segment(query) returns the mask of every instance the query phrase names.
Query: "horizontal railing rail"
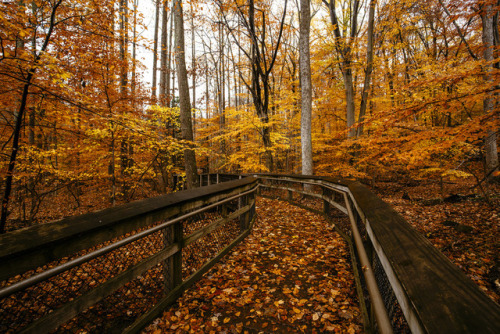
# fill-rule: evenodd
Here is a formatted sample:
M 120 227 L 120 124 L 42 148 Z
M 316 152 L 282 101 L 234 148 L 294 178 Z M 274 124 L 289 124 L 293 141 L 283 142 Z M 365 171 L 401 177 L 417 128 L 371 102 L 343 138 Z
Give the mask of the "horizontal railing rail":
M 172 302 L 187 288 L 193 284 L 225 254 L 250 232 L 254 218 L 257 181 L 254 177 L 247 178 L 136 202 L 106 210 L 20 230 L 0 236 L 0 332 L 11 332 L 42 333 L 54 330 L 64 332 L 73 328 L 83 328 L 90 332 L 136 332 L 159 314 L 164 307 Z
M 359 301 L 369 309 L 365 314 L 368 318 L 365 324 L 366 331 L 428 333 L 500 333 L 500 306 L 494 302 L 456 266 L 437 249 L 424 237 L 408 224 L 403 217 L 359 182 L 323 177 L 268 174 L 253 174 L 259 178 L 260 185 L 259 192 L 260 196 L 277 197 L 316 212 L 322 213 L 331 220 L 347 239 L 354 245 L 352 253 L 356 272 L 362 272 L 358 282 L 363 286 L 358 291 L 368 291 Z

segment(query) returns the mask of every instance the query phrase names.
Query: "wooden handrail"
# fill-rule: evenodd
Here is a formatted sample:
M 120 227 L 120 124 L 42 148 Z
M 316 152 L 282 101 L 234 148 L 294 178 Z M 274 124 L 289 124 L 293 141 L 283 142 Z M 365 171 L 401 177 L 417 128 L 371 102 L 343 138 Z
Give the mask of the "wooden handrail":
M 120 236 L 135 230 L 140 227 L 148 226 L 157 221 L 168 219 L 182 213 L 211 203 L 230 195 L 251 187 L 257 181 L 251 177 L 243 179 L 175 193 L 138 201 L 78 216 L 66 218 L 58 221 L 29 227 L 0 235 L 0 281 L 93 246 Z
M 166 305 L 196 281 L 227 252 L 247 236 L 251 229 L 255 210 L 255 191 L 257 187 L 257 181 L 253 176 L 233 181 L 176 193 L 140 201 L 81 216 L 69 218 L 54 222 L 21 230 L 0 236 L 0 272 L 4 277 L 11 278 L 32 268 L 38 268 L 66 256 L 71 256 L 62 262 L 3 287 L 0 291 L 0 299 L 23 303 L 23 298 L 31 298 L 29 293 L 24 293 L 57 275 L 65 275 L 74 268 L 79 270 L 84 265 L 88 266 L 91 260 L 101 257 L 105 259 L 107 255 L 132 243 L 149 247 L 148 237 L 155 236 L 156 242 L 152 252 L 145 257 L 124 268 L 94 287 L 68 300 L 40 318 L 19 319 L 24 327 L 21 332 L 30 333 L 46 333 L 56 328 L 152 268 L 161 264 L 166 270 L 163 275 L 165 296 L 158 305 Z M 237 233 L 230 235 L 229 244 L 211 258 L 189 278 L 183 280 L 183 264 L 182 253 L 184 248 L 217 230 L 223 229 L 228 223 L 235 224 L 235 219 L 237 226 L 228 227 Z M 194 219 L 208 210 L 223 210 L 219 218 L 209 222 L 184 237 L 182 223 L 188 219 Z M 145 313 L 130 328 L 140 329 L 145 320 L 158 315 L 159 307 L 153 307 L 150 311 Z M 27 296 L 18 299 L 16 292 Z M 89 272 L 87 277 L 91 278 L 93 273 Z M 116 263 L 109 263 L 112 268 Z M 79 250 L 89 250 L 83 253 Z M 36 256 L 41 252 L 42 256 Z
M 500 306 L 492 300 L 470 279 L 423 236 L 407 223 L 403 217 L 359 182 L 326 177 L 314 176 L 270 174 L 253 174 L 262 179 L 297 182 L 319 185 L 323 187 L 336 186 L 338 191 L 344 189 L 353 203 L 353 208 L 367 231 L 369 240 L 375 251 L 396 296 L 410 328 L 415 333 L 500 333 Z M 343 208 L 337 203 L 339 210 Z M 290 187 L 285 190 L 295 190 Z

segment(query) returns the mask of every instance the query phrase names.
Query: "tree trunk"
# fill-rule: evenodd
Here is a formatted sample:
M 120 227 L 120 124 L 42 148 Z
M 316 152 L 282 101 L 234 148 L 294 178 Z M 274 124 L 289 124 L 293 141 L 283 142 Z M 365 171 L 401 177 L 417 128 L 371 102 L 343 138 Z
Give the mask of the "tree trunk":
M 312 141 L 311 128 L 312 98 L 311 70 L 310 61 L 310 22 L 311 18 L 310 7 L 310 0 L 300 0 L 300 19 L 299 42 L 299 46 L 300 58 L 299 62 L 301 78 L 301 137 L 302 159 L 302 175 L 313 175 Z
M 25 79 L 19 107 L 15 120 L 15 124 L 12 139 L 12 147 L 6 174 L 4 194 L 1 205 L 0 224 L 0 233 L 5 233 L 5 228 L 9 212 L 8 210 L 12 188 L 13 179 L 19 148 L 19 143 L 24 115 L 26 110 L 30 86 L 31 88 L 32 81 L 40 62 L 41 56 L 47 49 L 55 27 L 56 17 L 56 12 L 62 1 L 63 0 L 57 0 L 52 6 L 48 28 L 46 36 L 38 54 L 36 54 L 33 64 L 29 70 Z
M 120 86 L 120 93 L 122 101 L 128 105 L 122 109 L 125 113 L 128 106 L 129 88 L 128 57 L 129 59 L 128 48 L 129 38 L 128 34 L 129 26 L 128 18 L 129 12 L 127 0 L 120 0 L 119 4 L 120 8 L 119 14 L 120 18 L 120 59 L 121 63 Z M 120 172 L 122 177 L 122 183 L 121 187 L 124 198 L 128 198 L 129 189 L 128 178 L 130 174 L 131 160 L 130 152 L 129 148 L 130 144 L 129 138 L 121 138 L 120 147 L 120 160 L 121 168 Z
M 365 114 L 368 102 L 368 95 L 370 87 L 371 81 L 371 77 L 373 69 L 373 50 L 374 28 L 374 20 L 375 12 L 376 0 L 371 0 L 370 3 L 368 22 L 367 37 L 367 49 L 366 58 L 367 58 L 365 74 L 364 84 L 362 92 L 362 95 L 358 120 L 359 125 L 357 131 L 357 136 L 360 137 L 363 133 L 363 123 Z
M 348 40 L 342 36 L 340 29 L 336 12 L 335 0 L 330 0 L 329 4 L 326 0 L 323 0 L 328 6 L 330 14 L 331 23 L 334 27 L 335 41 L 335 47 L 340 56 L 341 60 L 340 66 L 342 72 L 345 89 L 346 103 L 346 120 L 348 131 L 348 138 L 352 138 L 356 136 L 356 129 L 353 128 L 355 121 L 354 85 L 353 82 L 351 44 L 357 30 L 357 17 L 358 1 L 355 1 L 354 10 L 351 19 L 351 29 L 350 40 Z
M 485 66 L 484 70 L 485 72 L 484 78 L 486 82 L 491 82 L 493 79 L 491 74 L 494 64 L 492 64 L 494 57 L 493 51 L 494 47 L 494 10 L 492 5 L 487 3 L 481 6 L 481 14 L 483 30 L 482 37 L 484 50 L 483 54 L 485 61 L 489 62 Z M 494 172 L 498 170 L 499 166 L 496 129 L 489 131 L 485 139 L 486 163 L 486 174 L 491 181 L 494 177 Z M 483 109 L 485 114 L 493 113 L 495 108 L 493 94 L 488 92 L 483 101 Z M 494 122 L 498 116 L 494 115 Z
M 136 71 L 137 73 L 136 59 L 137 53 L 136 55 L 137 39 L 137 13 L 139 2 L 139 0 L 134 0 L 133 5 L 134 10 L 133 13 L 133 30 L 132 53 L 132 75 L 131 92 L 132 100 L 135 101 L 136 95 L 136 84 L 137 78 Z
M 167 49 L 167 38 L 168 14 L 168 1 L 164 1 L 162 8 L 162 20 L 161 41 L 161 45 L 160 76 L 160 84 L 159 101 L 161 106 L 168 106 L 167 102 L 168 98 L 167 96 L 169 92 L 168 91 L 167 87 L 169 79 L 168 68 L 167 70 L 169 57 Z
M 175 58 L 176 62 L 180 104 L 180 118 L 181 134 L 183 139 L 189 141 L 193 141 L 193 136 L 189 90 L 185 59 L 184 42 L 184 27 L 182 5 L 182 0 L 175 0 L 174 8 L 175 38 Z M 184 149 L 184 161 L 186 173 L 186 180 L 188 189 L 200 186 L 199 185 L 199 179 L 197 173 L 196 159 L 194 150 L 190 148 Z
M 167 74 L 167 85 L 166 89 L 167 107 L 174 107 L 173 102 L 174 104 L 175 92 L 175 77 L 176 71 L 172 69 L 172 38 L 174 34 L 173 24 L 175 20 L 171 19 L 170 22 L 169 34 L 168 47 L 168 51 L 167 70 L 166 68 Z M 171 12 L 174 8 L 174 2 L 172 0 Z
M 192 57 L 191 62 L 192 60 L 192 101 L 193 117 L 193 137 L 197 136 L 196 135 L 196 50 L 195 35 L 194 12 L 193 4 L 191 2 L 191 29 L 192 27 L 191 34 L 191 39 Z
M 123 98 L 126 93 L 126 88 L 128 84 L 128 68 L 127 63 L 128 59 L 127 55 L 128 51 L 128 2 L 125 0 L 120 0 L 119 6 L 120 6 L 119 14 L 120 30 L 119 34 L 120 38 L 120 45 L 119 43 L 121 65 L 120 82 L 120 93 Z
M 153 57 L 153 62 L 152 85 L 152 97 L 153 103 L 156 103 L 157 95 L 157 74 L 158 70 L 157 66 L 158 60 L 158 45 L 159 25 L 159 21 L 160 11 L 162 7 L 160 5 L 160 0 L 155 0 L 156 4 L 155 19 L 154 36 Z

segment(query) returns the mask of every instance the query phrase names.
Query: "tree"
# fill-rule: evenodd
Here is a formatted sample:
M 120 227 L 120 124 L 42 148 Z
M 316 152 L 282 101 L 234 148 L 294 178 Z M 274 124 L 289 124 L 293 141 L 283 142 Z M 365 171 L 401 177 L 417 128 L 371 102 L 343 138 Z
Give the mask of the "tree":
M 273 165 L 271 130 L 269 126 L 269 111 L 271 87 L 271 75 L 279 52 L 287 10 L 288 0 L 285 0 L 283 12 L 278 28 L 277 37 L 272 35 L 269 23 L 269 11 L 270 5 L 263 1 L 258 3 L 262 4 L 262 8 L 256 8 L 254 0 L 248 0 L 247 4 L 243 5 L 233 0 L 231 10 L 235 12 L 238 18 L 237 22 L 238 26 L 242 24 L 249 40 L 250 50 L 235 35 L 236 28 L 230 25 L 228 17 L 229 13 L 225 11 L 224 16 L 225 24 L 233 37 L 234 41 L 249 61 L 250 79 L 246 79 L 240 74 L 240 78 L 251 94 L 255 110 L 262 124 L 260 131 L 262 140 L 265 150 L 265 164 L 268 171 L 272 171 Z M 221 8 L 226 6 L 219 0 L 218 4 Z M 256 17 L 256 12 L 260 14 L 260 17 Z M 267 41 L 271 38 L 271 44 Z
M 179 92 L 180 114 L 180 122 L 182 139 L 193 142 L 193 135 L 191 111 L 187 73 L 185 58 L 183 9 L 182 8 L 182 0 L 175 0 L 174 7 L 175 41 L 175 56 L 177 68 L 177 73 Z M 184 161 L 186 176 L 187 188 L 199 187 L 199 179 L 197 176 L 197 169 L 195 151 L 191 148 L 186 148 L 184 151 Z
M 162 7 L 160 5 L 161 0 L 154 0 L 155 4 L 155 20 L 153 45 L 153 67 L 152 72 L 153 70 L 152 77 L 152 100 L 156 103 L 157 95 L 157 76 L 158 68 L 157 70 L 158 60 L 158 47 L 159 23 L 160 11 Z
M 340 66 L 343 78 L 344 84 L 346 104 L 346 122 L 348 130 L 348 137 L 352 138 L 356 136 L 356 129 L 354 128 L 355 118 L 355 102 L 353 76 L 353 44 L 358 31 L 358 14 L 360 6 L 360 2 L 358 0 L 354 0 L 353 4 L 349 6 L 352 10 L 347 13 L 350 24 L 350 31 L 349 36 L 343 36 L 336 10 L 336 1 L 334 0 L 326 1 L 328 0 L 323 0 L 329 10 L 331 22 L 334 31 L 335 39 L 335 47 L 341 61 Z
M 47 30 L 39 50 L 32 50 L 33 57 L 30 66 L 22 79 L 24 82 L 19 102 L 18 110 L 15 116 L 15 123 L 12 138 L 11 152 L 6 174 L 4 193 L 1 204 L 0 227 L 0 233 L 4 233 L 8 215 L 9 204 L 12 188 L 13 179 L 17 156 L 19 151 L 19 143 L 24 115 L 26 111 L 30 89 L 45 52 L 49 47 L 55 27 L 59 23 L 57 16 L 59 7 L 64 0 L 58 0 L 51 4 L 47 10 L 49 14 L 49 19 L 45 22 Z M 35 28 L 38 30 L 41 26 Z M 24 50 L 15 50 L 21 52 Z
M 161 43 L 160 66 L 160 88 L 159 99 L 160 105 L 165 106 L 170 106 L 169 101 L 169 96 L 170 68 L 170 58 L 169 49 L 167 44 L 168 36 L 168 24 L 169 20 L 168 11 L 168 1 L 163 1 L 162 12 L 162 16 Z
M 495 31 L 498 35 L 498 21 L 493 18 L 498 17 L 498 9 L 495 10 L 491 1 L 486 1 L 480 4 L 480 13 L 482 21 L 482 28 L 483 56 L 486 63 L 484 66 L 485 70 L 484 80 L 488 83 L 491 83 L 493 79 L 492 74 L 495 64 L 494 65 Z M 486 177 L 492 180 L 493 178 L 494 172 L 499 170 L 499 163 L 497 145 L 497 135 L 499 127 L 488 130 L 485 140 L 486 170 L 485 169 Z M 497 120 L 498 116 L 493 115 L 497 102 L 494 101 L 494 92 L 487 92 L 483 102 L 483 107 L 484 113 Z
M 301 77 L 301 132 L 302 174 L 305 175 L 313 175 L 313 170 L 312 144 L 311 131 L 312 96 L 311 72 L 310 57 L 310 41 L 309 37 L 310 33 L 310 23 L 311 17 L 309 0 L 300 0 L 300 31 L 299 44 L 300 60 L 299 64 Z
M 363 123 L 368 103 L 368 99 L 373 69 L 373 56 L 374 52 L 373 48 L 374 40 L 374 27 L 375 7 L 378 0 L 370 0 L 367 32 L 366 63 L 365 76 L 360 105 L 360 111 L 359 109 L 357 136 L 360 137 L 363 133 Z

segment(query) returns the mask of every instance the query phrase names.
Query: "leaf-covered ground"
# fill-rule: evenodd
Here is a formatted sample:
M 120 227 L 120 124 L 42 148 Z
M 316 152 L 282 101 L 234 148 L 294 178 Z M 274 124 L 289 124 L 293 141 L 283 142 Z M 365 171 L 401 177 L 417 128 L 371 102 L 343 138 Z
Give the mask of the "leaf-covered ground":
M 442 189 L 435 183 L 421 181 L 405 185 L 393 183 L 377 183 L 374 189 L 383 199 L 394 207 L 413 226 L 430 240 L 432 244 L 436 247 L 461 269 L 492 299 L 500 303 L 500 185 L 483 185 L 490 203 L 488 204 L 483 193 L 474 187 L 475 183 L 470 181 L 458 181 L 453 184 L 448 184 Z
M 357 299 L 353 273 L 351 269 L 348 246 L 344 241 L 322 217 L 277 200 L 257 199 L 257 217 L 253 233 L 200 280 L 197 284 L 186 292 L 172 307 L 168 309 L 146 329 L 147 333 L 285 333 L 321 333 L 325 332 L 348 333 L 362 332 L 362 318 Z

